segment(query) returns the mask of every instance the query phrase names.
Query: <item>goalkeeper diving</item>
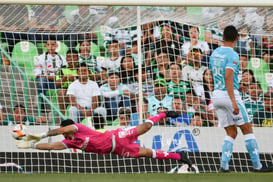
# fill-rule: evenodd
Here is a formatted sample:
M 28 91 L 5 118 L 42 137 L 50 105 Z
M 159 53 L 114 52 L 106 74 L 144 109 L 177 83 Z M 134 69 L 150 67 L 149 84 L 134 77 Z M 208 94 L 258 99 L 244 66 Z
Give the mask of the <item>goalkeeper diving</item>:
M 49 131 L 45 133 L 33 134 L 28 134 L 21 140 L 16 142 L 17 148 L 24 149 L 30 148 L 42 150 L 61 150 L 69 148 L 75 148 L 80 149 L 86 152 L 91 152 L 101 154 L 106 154 L 111 153 L 119 155 L 125 157 L 132 157 L 136 158 L 140 157 L 144 157 L 160 159 L 174 159 L 187 164 L 191 167 L 192 163 L 190 159 L 187 157 L 187 153 L 183 151 L 178 153 L 167 152 L 160 150 L 155 150 L 141 147 L 137 144 L 133 142 L 137 140 L 138 136 L 143 134 L 150 130 L 153 125 L 157 123 L 162 119 L 166 117 L 170 117 L 174 118 L 179 116 L 178 112 L 170 111 L 159 113 L 159 114 L 150 118 L 146 120 L 146 122 L 135 127 L 133 127 L 122 129 L 119 128 L 115 130 L 107 131 L 103 133 L 94 130 L 90 128 L 79 123 L 74 123 L 71 119 L 63 120 L 60 125 L 60 128 L 55 129 Z M 60 135 L 62 134 L 65 139 L 59 142 L 49 143 L 38 143 L 41 139 L 52 136 Z

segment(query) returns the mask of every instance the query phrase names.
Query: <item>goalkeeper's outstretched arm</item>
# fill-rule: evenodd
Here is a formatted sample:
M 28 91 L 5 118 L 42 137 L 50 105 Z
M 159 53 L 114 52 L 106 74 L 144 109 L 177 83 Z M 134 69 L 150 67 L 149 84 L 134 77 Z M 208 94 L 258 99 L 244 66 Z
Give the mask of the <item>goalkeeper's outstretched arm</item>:
M 50 136 L 54 136 L 62 134 L 66 137 L 68 137 L 72 135 L 76 132 L 77 129 L 72 125 L 68 125 L 70 126 L 61 127 L 57 129 L 51 130 L 46 133 L 30 134 L 29 134 L 22 139 L 24 140 L 18 141 L 16 143 L 17 148 L 25 149 L 30 148 L 32 148 L 42 150 L 62 150 L 67 148 L 65 146 L 62 142 L 46 143 L 35 144 L 43 138 Z
M 35 140 L 37 142 L 43 138 L 45 138 L 49 136 L 54 136 L 66 133 L 72 133 L 76 132 L 76 128 L 72 125 L 67 126 L 63 127 L 62 127 L 52 130 L 49 131 L 44 133 L 32 134 L 27 134 L 23 139 L 27 141 Z
M 37 144 L 33 141 L 29 141 L 19 140 L 21 141 L 17 141 L 16 144 L 17 148 L 22 149 L 28 149 L 30 148 L 42 150 L 61 150 L 66 149 L 66 148 L 62 142 L 47 143 L 43 143 Z

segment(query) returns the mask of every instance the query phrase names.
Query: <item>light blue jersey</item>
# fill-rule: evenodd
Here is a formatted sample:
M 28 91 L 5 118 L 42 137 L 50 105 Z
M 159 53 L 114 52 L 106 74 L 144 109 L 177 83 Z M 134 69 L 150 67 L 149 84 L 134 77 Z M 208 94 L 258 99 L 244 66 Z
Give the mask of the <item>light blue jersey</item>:
M 172 110 L 172 105 L 173 97 L 168 95 L 166 95 L 162 100 L 158 100 L 155 96 L 149 96 L 145 98 L 148 100 L 148 112 L 153 116 L 157 115 L 158 113 L 157 114 L 157 109 L 161 107 L 164 107 L 168 109 L 168 111 Z
M 214 90 L 226 90 L 225 73 L 227 68 L 232 69 L 234 72 L 233 80 L 234 82 L 234 90 L 238 90 L 239 88 L 238 77 L 240 64 L 239 63 L 239 56 L 232 48 L 228 47 L 217 47 L 219 48 L 215 49 L 210 57 L 209 66 L 212 71 L 214 82 Z

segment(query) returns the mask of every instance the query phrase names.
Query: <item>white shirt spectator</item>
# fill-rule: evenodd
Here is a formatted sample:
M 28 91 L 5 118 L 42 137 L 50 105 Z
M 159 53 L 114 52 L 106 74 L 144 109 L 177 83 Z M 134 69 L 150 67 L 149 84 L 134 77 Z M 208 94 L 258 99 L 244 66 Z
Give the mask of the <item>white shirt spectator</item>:
M 77 80 L 75 81 L 69 85 L 67 92 L 67 95 L 71 95 L 75 96 L 76 100 L 76 101 L 80 106 L 88 109 L 91 108 L 92 104 L 92 97 L 101 95 L 100 90 L 96 82 L 90 80 L 85 84 L 80 83 L 79 80 Z
M 119 84 L 116 90 L 112 90 L 109 85 L 108 83 L 105 84 L 100 87 L 100 89 L 102 96 L 107 98 L 118 97 L 120 94 L 121 96 L 123 92 L 121 91 L 126 90 L 131 90 L 126 86 L 128 85 L 124 85 L 120 83 Z
M 209 52 L 210 51 L 208 43 L 204 41 L 198 40 L 198 41 L 197 45 L 193 46 L 196 48 L 200 48 L 203 53 L 205 52 Z M 189 41 L 187 41 L 183 44 L 182 49 L 182 55 L 188 55 L 188 54 L 190 50 L 191 42 Z
M 195 92 L 198 96 L 202 96 L 203 94 L 203 75 L 205 70 L 208 69 L 206 66 L 202 66 L 198 69 L 195 69 L 193 66 L 187 65 L 182 69 L 182 80 L 183 80 L 187 81 L 191 83 Z
M 109 71 L 114 71 L 119 70 L 121 65 L 121 61 L 122 57 L 120 56 L 119 58 L 113 61 L 114 60 L 110 60 L 110 58 L 106 58 L 103 62 L 102 61 L 101 68 L 104 68 L 108 70 Z
M 34 72 L 35 76 L 42 75 L 52 75 L 50 76 L 56 75 L 56 72 L 61 68 L 64 66 L 68 65 L 67 64 L 66 60 L 62 55 L 56 54 L 54 58 L 50 53 L 42 53 L 44 54 L 40 55 L 38 61 L 35 61 L 35 67 Z

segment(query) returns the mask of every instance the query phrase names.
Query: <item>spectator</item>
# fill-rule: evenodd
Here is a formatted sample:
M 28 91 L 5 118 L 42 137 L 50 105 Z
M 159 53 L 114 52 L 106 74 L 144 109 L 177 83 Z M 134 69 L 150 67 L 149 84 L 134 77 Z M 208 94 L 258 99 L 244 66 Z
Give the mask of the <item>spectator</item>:
M 112 125 L 112 123 L 118 116 L 118 109 L 121 107 L 131 107 L 131 100 L 135 100 L 135 95 L 131 92 L 130 92 L 128 87 L 127 86 L 120 83 L 120 77 L 118 72 L 109 72 L 108 74 L 107 83 L 101 86 L 100 89 L 103 99 L 105 109 L 106 107 L 107 115 L 107 119 L 108 125 Z
M 168 111 L 172 110 L 172 103 L 173 97 L 167 94 L 167 84 L 165 80 L 163 79 L 156 79 L 154 83 L 154 94 L 156 95 L 146 97 L 146 98 L 148 101 L 148 112 L 153 116 L 157 115 L 157 109 L 160 107 L 164 107 L 168 109 Z
M 98 12 L 94 9 L 92 9 L 88 6 L 78 6 L 78 9 L 76 9 L 70 12 L 67 17 L 67 20 L 69 24 L 69 30 L 71 31 L 75 31 L 83 32 L 92 30 L 96 24 L 99 20 L 98 16 Z
M 186 100 L 185 109 L 187 110 L 187 114 L 192 118 L 194 114 L 194 113 L 199 112 L 202 114 L 202 117 L 207 119 L 207 106 L 202 104 L 201 103 L 201 98 L 195 94 L 194 90 L 188 90 L 186 94 Z
M 125 126 L 125 127 L 129 126 L 131 118 L 131 113 L 132 115 L 131 109 L 129 108 L 120 107 L 118 111 L 118 117 L 115 121 L 114 120 L 112 125 L 115 126 Z
M 102 107 L 97 107 L 93 112 L 93 113 L 91 117 L 87 117 L 82 120 L 81 124 L 82 124 L 90 128 L 103 133 L 107 130 L 105 128 L 106 120 L 106 109 Z
M 244 52 L 239 54 L 240 66 L 238 78 L 239 83 L 242 79 L 242 74 L 243 70 L 247 69 L 249 62 L 249 57 L 246 51 Z
M 77 67 L 79 60 L 78 51 L 74 50 L 69 50 L 66 55 L 67 66 L 65 67 L 63 67 L 59 70 L 58 71 L 56 75 L 56 87 L 61 89 L 58 90 L 58 101 L 60 109 L 63 114 L 65 114 L 67 106 L 69 105 L 69 99 L 67 96 L 67 89 L 70 84 L 76 80 L 78 75 L 77 72 L 78 72 Z
M 207 69 L 203 74 L 203 89 L 204 93 L 202 95 L 201 99 L 201 103 L 205 103 L 205 104 L 207 107 L 207 120 L 205 120 L 204 125 L 209 126 L 213 126 L 211 125 L 218 126 L 218 119 L 215 110 L 213 106 L 212 98 L 212 94 L 214 89 L 214 86 L 212 72 L 210 69 Z M 209 121 L 211 122 L 208 122 Z
M 206 69 L 203 74 L 203 89 L 204 93 L 202 95 L 202 99 L 206 105 L 210 108 L 211 107 L 213 107 L 211 98 L 213 90 L 214 90 L 213 86 L 214 86 L 213 80 L 212 73 L 210 69 Z
M 264 94 L 264 109 L 260 110 L 255 113 L 254 112 L 253 118 L 253 122 L 254 126 L 265 127 L 272 127 L 273 125 L 273 93 L 269 92 L 268 92 Z
M 191 86 L 190 82 L 184 81 L 181 79 L 181 71 L 182 67 L 181 65 L 176 63 L 172 63 L 170 66 L 170 69 L 169 74 L 171 78 L 167 83 L 168 89 L 167 87 L 168 94 L 173 96 L 182 98 L 183 102 L 184 101 L 186 96 L 186 92 L 191 89 L 192 89 L 192 84 Z
M 145 51 L 153 50 L 155 47 L 155 41 L 160 38 L 160 27 L 159 27 L 157 22 L 150 22 L 142 25 L 142 30 L 143 34 L 142 43 L 144 47 Z
M 138 60 L 138 46 L 137 41 L 133 41 L 132 43 L 132 47 L 130 51 L 130 53 L 134 60 L 135 65 L 138 66 L 139 63 L 141 63 L 141 65 L 145 65 L 149 66 L 151 64 L 148 62 L 152 62 L 150 61 L 151 59 L 151 54 L 149 53 L 145 54 L 147 55 L 146 57 L 143 53 L 139 53 L 141 54 L 141 60 Z M 145 62 L 144 60 L 145 58 Z
M 100 91 L 98 86 L 95 82 L 88 79 L 89 71 L 87 66 L 84 62 L 79 65 L 78 72 L 78 80 L 76 80 L 72 83 L 69 86 L 67 90 L 67 94 L 69 97 L 69 99 L 71 107 L 68 110 L 70 120 L 71 118 L 75 123 L 79 123 L 82 119 L 92 115 L 93 110 L 99 106 L 99 101 Z
M 140 124 L 139 120 L 140 118 L 140 103 L 138 99 L 136 104 L 137 108 L 137 112 L 131 114 L 131 120 L 129 125 L 132 126 L 136 126 Z M 145 121 L 145 120 L 151 117 L 151 115 L 148 111 L 148 100 L 144 97 L 143 96 L 143 101 L 141 105 L 142 109 L 142 117 L 144 123 Z
M 25 111 L 25 107 L 22 105 L 16 105 L 13 110 L 12 116 L 8 117 L 8 116 L 2 121 L 2 125 L 6 125 L 11 126 L 16 124 L 33 125 L 37 125 L 42 124 L 47 122 L 46 118 L 42 116 L 38 117 L 30 117 L 26 115 Z
M 64 15 L 64 11 L 65 7 L 64 6 L 50 5 L 41 5 L 37 6 L 32 6 L 31 9 L 32 15 L 30 18 L 30 22 L 29 26 L 31 32 L 41 32 L 54 33 L 58 32 L 63 31 L 68 27 L 68 24 L 66 19 Z M 37 34 L 39 35 L 35 35 L 37 41 L 37 39 L 41 41 L 43 40 L 47 40 L 46 33 L 45 35 L 41 34 Z
M 88 40 L 83 40 L 79 42 L 80 47 L 79 48 L 79 63 L 83 63 L 84 62 L 88 66 L 90 73 L 91 71 L 90 79 L 94 81 L 96 81 L 100 79 L 100 72 L 102 71 L 100 62 L 98 61 L 96 56 L 91 54 L 90 52 L 91 46 L 91 42 Z
M 134 61 L 134 58 L 133 57 L 129 55 L 130 56 L 126 56 L 121 59 L 120 74 L 121 72 L 121 83 L 129 85 L 130 84 L 134 82 L 134 73 L 136 69 L 137 71 L 137 67 Z
M 163 48 L 165 49 L 161 48 L 163 49 L 158 49 L 156 53 L 154 55 L 156 63 L 155 61 L 153 71 L 154 75 L 155 73 L 155 78 L 162 78 L 168 81 L 170 80 L 170 76 L 168 72 L 169 68 L 169 66 L 171 63 L 169 55 L 167 49 Z
M 104 42 L 105 47 L 108 47 L 110 43 L 114 40 L 116 40 L 120 43 L 118 44 L 119 50 L 119 54 L 124 57 L 128 49 L 131 49 L 132 45 L 132 42 L 137 40 L 137 28 L 136 26 L 132 26 L 132 27 L 120 29 L 113 28 L 113 29 L 109 27 L 108 28 L 105 34 L 105 44 Z
M 195 47 L 195 49 L 199 49 L 201 53 L 203 53 L 205 55 L 209 55 L 210 51 L 208 43 L 204 41 L 199 40 L 199 38 L 200 32 L 198 27 L 191 26 L 190 29 L 189 36 L 190 34 L 190 39 L 189 41 L 185 41 L 183 45 L 182 46 L 182 55 L 183 55 L 188 58 L 189 63 L 192 62 L 192 52 Z
M 273 22 L 272 24 L 273 20 L 273 10 L 272 10 L 270 11 L 269 11 L 265 17 L 265 23 L 263 27 L 264 27 L 264 34 L 267 34 L 262 37 L 262 42 L 261 44 L 262 48 L 268 48 L 273 46 L 273 35 L 272 37 L 273 31 Z
M 254 44 L 252 39 L 249 34 L 249 27 L 247 25 L 243 25 L 238 29 L 239 33 L 239 38 L 236 44 L 236 49 L 239 54 L 239 55 L 245 53 L 245 52 L 249 55 L 251 55 L 251 57 L 255 57 L 255 53 Z
M 223 45 L 223 31 L 225 27 L 229 24 L 230 24 L 229 19 L 229 17 L 227 17 L 223 15 L 223 16 L 218 18 L 218 20 L 217 25 L 212 25 L 212 26 L 207 28 L 205 32 L 205 40 L 209 45 L 210 50 L 213 50 L 217 48 L 218 47 Z
M 39 56 L 39 58 L 38 62 L 35 62 L 35 67 L 34 71 L 36 78 L 36 83 L 38 95 L 40 95 L 42 92 L 45 96 L 48 89 L 56 89 L 55 81 L 56 79 L 56 74 L 62 67 L 67 66 L 67 63 L 64 57 L 56 53 L 57 44 L 56 40 L 52 39 L 47 40 L 45 47 L 47 51 L 47 52 Z M 42 103 L 41 108 L 44 113 L 45 110 L 45 104 L 43 100 L 42 99 Z
M 71 48 L 76 46 L 72 43 L 74 43 L 76 39 L 72 35 L 68 34 L 61 33 L 59 32 L 64 32 L 66 31 L 68 27 L 68 23 L 66 18 L 64 14 L 65 6 L 59 5 L 33 5 L 31 7 L 29 30 L 29 39 L 35 43 L 40 43 L 45 41 L 46 40 L 50 39 L 49 37 L 54 35 L 55 37 L 56 35 L 56 40 L 63 41 L 66 45 Z
M 170 20 L 171 25 L 175 38 L 175 40 L 180 41 L 182 43 L 185 41 L 183 40 L 188 40 L 190 38 L 189 33 L 190 25 L 186 24 L 187 23 L 183 24 L 179 22 L 171 21 Z M 183 11 L 185 12 L 179 12 L 179 13 L 187 15 L 185 14 L 187 14 L 186 7 L 177 7 L 176 9 L 178 10 L 179 9 Z
M 268 66 L 269 70 L 269 72 L 273 72 L 273 46 L 272 48 L 265 50 L 262 52 L 262 60 L 265 61 Z M 267 70 L 263 70 L 265 74 L 266 71 Z
M 198 127 L 202 127 L 204 124 L 204 118 L 203 118 L 201 113 L 199 112 L 195 112 L 192 117 L 192 119 L 190 125 L 191 126 Z
M 239 84 L 240 87 L 239 90 L 241 93 L 243 99 L 247 93 L 248 94 L 249 94 L 249 90 L 250 86 L 251 83 L 256 82 L 256 81 L 253 71 L 249 69 L 245 69 L 244 71 L 243 69 L 242 75 L 242 79 L 240 83 Z
M 134 72 L 134 82 L 128 85 L 128 86 L 133 93 L 138 94 L 139 94 L 139 82 L 143 83 L 142 84 L 142 91 L 144 95 L 145 96 L 149 96 L 154 95 L 154 89 L 153 82 L 149 80 L 146 69 L 148 67 L 142 67 L 142 70 L 141 81 L 139 81 L 139 70 L 135 69 Z
M 190 82 L 194 89 L 195 93 L 199 96 L 201 96 L 203 91 L 203 75 L 204 71 L 208 68 L 205 66 L 201 65 L 201 61 L 203 57 L 202 54 L 202 50 L 194 47 L 190 52 L 189 55 L 190 53 L 189 57 L 191 57 L 192 65 L 190 64 L 186 65 L 182 70 L 182 80 L 184 80 Z
M 179 97 L 174 97 L 172 103 L 172 110 L 177 112 L 181 115 L 176 118 L 170 118 L 169 121 L 171 125 L 178 126 L 178 127 L 189 126 L 191 122 L 191 120 L 190 116 L 188 116 L 187 112 L 182 99 Z
M 173 31 L 169 22 L 165 22 L 160 25 L 161 31 L 161 38 L 156 41 L 155 46 L 155 51 L 158 53 L 161 49 L 165 49 L 166 51 L 164 52 L 168 55 L 171 62 L 175 62 L 180 63 L 181 61 L 180 50 L 181 44 L 184 42 L 179 42 L 176 40 L 175 39 Z
M 29 23 L 28 18 L 28 10 L 26 6 L 24 5 L 12 5 L 8 4 L 10 5 L 1 5 L 0 10 L 0 27 L 2 39 L 3 42 L 7 42 L 8 44 L 8 51 L 11 55 L 14 45 L 17 43 L 23 40 L 28 40 L 28 34 L 21 32 L 27 32 Z
M 245 8 L 240 7 L 236 10 L 234 10 L 234 15 L 233 15 L 234 17 L 231 23 L 233 25 L 236 27 L 238 27 L 244 24 L 245 24 L 245 20 L 246 16 Z
M 263 97 L 263 91 L 261 90 L 261 86 L 259 82 L 257 81 L 251 83 L 249 89 L 249 94 L 246 95 L 243 100 L 244 103 L 247 111 L 248 112 L 249 120 L 251 121 L 253 120 L 253 116 L 255 112 L 259 110 L 263 110 L 264 108 L 263 102 L 264 104 Z
M 104 117 L 102 115 L 98 114 L 93 114 L 92 119 L 93 117 L 93 123 L 95 130 L 103 133 L 106 131 L 105 127 L 106 121 Z
M 120 56 L 119 51 L 119 42 L 117 40 L 113 40 L 109 43 L 108 50 L 110 54 L 110 57 L 105 59 L 102 64 L 101 66 L 103 70 L 103 72 L 102 70 L 104 76 L 102 77 L 105 81 L 106 79 L 105 74 L 106 76 L 107 71 L 119 71 L 121 63 L 122 56 Z

